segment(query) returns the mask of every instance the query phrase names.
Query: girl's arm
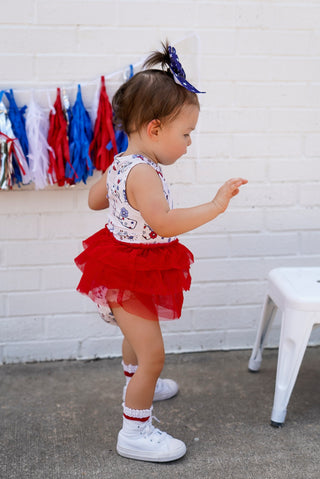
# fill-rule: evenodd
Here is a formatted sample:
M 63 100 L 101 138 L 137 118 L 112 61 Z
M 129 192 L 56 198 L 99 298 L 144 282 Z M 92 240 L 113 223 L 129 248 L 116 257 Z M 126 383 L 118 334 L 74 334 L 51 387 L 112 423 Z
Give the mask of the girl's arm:
M 241 178 L 231 179 L 221 186 L 213 200 L 207 203 L 198 206 L 186 208 L 179 208 L 170 210 L 164 195 L 161 181 L 154 169 L 148 165 L 138 165 L 131 170 L 127 180 L 127 192 L 128 200 L 132 207 L 139 210 L 147 224 L 159 235 L 165 237 L 176 236 L 194 229 L 212 220 L 225 211 L 232 197 L 236 196 L 239 192 L 240 186 L 246 184 L 247 180 Z
M 107 187 L 106 183 L 107 177 L 107 170 L 102 176 L 99 181 L 92 186 L 89 191 L 88 200 L 88 205 L 90 209 L 97 210 L 108 208 L 109 204 L 107 196 Z

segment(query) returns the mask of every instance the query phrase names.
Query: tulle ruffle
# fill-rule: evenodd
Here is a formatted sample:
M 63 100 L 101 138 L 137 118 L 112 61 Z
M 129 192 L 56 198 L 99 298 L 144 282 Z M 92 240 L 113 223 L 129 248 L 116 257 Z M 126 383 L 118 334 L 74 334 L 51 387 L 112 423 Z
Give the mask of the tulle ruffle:
M 106 227 L 83 242 L 85 250 L 74 260 L 83 274 L 76 290 L 87 295 L 98 304 L 113 308 L 120 306 L 130 313 L 138 315 L 147 319 L 175 319 L 180 317 L 183 301 L 183 291 L 189 290 L 191 285 L 190 266 L 193 262 L 193 254 L 177 240 L 167 244 L 131 244 L 116 240 Z

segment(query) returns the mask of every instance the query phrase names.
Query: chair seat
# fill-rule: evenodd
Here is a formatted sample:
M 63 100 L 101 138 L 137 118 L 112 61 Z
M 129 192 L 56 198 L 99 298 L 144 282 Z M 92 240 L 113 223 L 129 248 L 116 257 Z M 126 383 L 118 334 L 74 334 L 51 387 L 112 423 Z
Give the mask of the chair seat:
M 277 305 L 281 308 L 287 307 L 298 310 L 305 311 L 320 311 L 320 267 L 305 267 L 303 268 L 279 268 L 272 270 L 269 274 L 269 289 L 271 296 L 274 296 L 278 301 Z

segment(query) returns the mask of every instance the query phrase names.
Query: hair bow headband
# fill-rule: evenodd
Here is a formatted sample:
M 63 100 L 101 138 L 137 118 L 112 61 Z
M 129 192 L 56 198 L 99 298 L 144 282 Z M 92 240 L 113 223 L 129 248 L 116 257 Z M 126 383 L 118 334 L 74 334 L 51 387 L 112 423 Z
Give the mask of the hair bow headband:
M 170 59 L 169 69 L 173 75 L 174 79 L 177 84 L 179 84 L 185 88 L 189 91 L 195 93 L 205 93 L 198 90 L 187 81 L 185 72 L 179 60 L 178 56 L 174 47 L 168 46 L 168 51 Z

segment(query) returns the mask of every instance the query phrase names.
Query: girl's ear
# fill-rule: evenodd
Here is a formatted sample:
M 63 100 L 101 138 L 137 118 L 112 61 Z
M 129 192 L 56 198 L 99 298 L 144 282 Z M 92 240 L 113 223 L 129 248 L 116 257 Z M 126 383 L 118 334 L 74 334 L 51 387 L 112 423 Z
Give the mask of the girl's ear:
M 147 126 L 147 133 L 148 137 L 152 140 L 157 140 L 158 138 L 161 127 L 161 124 L 160 120 L 156 119 L 155 119 L 151 121 L 150 121 Z

